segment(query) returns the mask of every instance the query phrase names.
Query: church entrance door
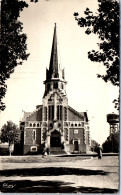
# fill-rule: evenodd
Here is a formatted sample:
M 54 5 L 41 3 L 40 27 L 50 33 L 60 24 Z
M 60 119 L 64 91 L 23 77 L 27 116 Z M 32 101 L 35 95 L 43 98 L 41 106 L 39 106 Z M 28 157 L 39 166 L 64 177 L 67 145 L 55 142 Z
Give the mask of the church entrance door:
M 60 132 L 59 132 L 56 130 L 51 133 L 50 143 L 51 147 L 61 147 L 61 137 Z
M 74 151 L 78 151 L 79 149 L 78 140 L 75 140 L 74 143 Z

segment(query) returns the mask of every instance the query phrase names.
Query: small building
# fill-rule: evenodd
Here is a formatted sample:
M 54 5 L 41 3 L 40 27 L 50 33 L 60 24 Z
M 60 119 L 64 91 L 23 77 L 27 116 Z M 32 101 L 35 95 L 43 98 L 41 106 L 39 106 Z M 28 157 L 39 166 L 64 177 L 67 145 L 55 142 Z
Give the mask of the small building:
M 90 134 L 89 123 L 88 119 L 87 112 L 79 112 L 74 109 L 68 105 L 68 98 L 66 92 L 66 88 L 67 82 L 65 79 L 65 73 L 60 64 L 58 56 L 57 41 L 56 28 L 55 24 L 54 31 L 53 40 L 51 53 L 49 69 L 46 69 L 46 80 L 44 81 L 45 89 L 42 101 L 42 105 L 37 105 L 35 111 L 31 112 L 24 112 L 24 116 L 20 124 L 20 128 L 22 133 L 23 147 L 23 154 L 33 153 L 33 154 L 37 153 L 41 153 L 43 148 L 45 147 L 49 149 L 50 153 L 56 152 L 56 154 L 63 153 L 74 153 L 72 152 L 81 153 L 87 153 L 90 149 Z

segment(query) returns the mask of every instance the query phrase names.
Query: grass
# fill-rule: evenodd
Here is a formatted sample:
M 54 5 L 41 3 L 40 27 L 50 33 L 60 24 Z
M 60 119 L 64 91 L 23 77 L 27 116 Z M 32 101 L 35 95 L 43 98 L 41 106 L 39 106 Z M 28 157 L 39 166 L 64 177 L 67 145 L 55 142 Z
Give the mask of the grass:
M 90 159 L 90 157 L 77 156 L 73 157 L 74 156 L 70 157 L 56 156 L 49 156 L 49 155 L 43 158 L 43 156 L 41 155 L 39 156 L 11 156 L 11 157 L 9 156 L 5 156 L 1 157 L 1 162 L 4 163 L 36 163 L 34 162 L 39 163 L 47 162 L 45 163 L 54 162 L 74 162 L 78 160 L 81 160 Z

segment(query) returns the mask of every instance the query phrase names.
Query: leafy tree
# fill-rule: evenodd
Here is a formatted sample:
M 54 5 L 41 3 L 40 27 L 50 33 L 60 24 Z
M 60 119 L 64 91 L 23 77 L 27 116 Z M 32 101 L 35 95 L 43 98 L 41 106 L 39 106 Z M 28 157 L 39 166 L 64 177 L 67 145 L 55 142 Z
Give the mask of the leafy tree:
M 119 98 L 119 96 L 116 100 L 115 98 L 113 102 L 115 104 L 115 108 L 119 111 L 120 109 L 120 105 L 119 100 L 120 102 Z
M 20 131 L 17 126 L 16 124 L 11 121 L 7 121 L 7 124 L 4 124 L 2 128 L 1 129 L 1 133 L 0 138 L 2 143 L 7 142 L 10 144 L 16 143 L 15 144 L 20 142 Z
M 1 71 L 0 80 L 0 110 L 4 110 L 5 109 L 5 105 L 2 101 L 2 100 L 6 93 L 7 88 L 6 81 L 14 71 L 14 68 L 18 65 L 22 65 L 24 59 L 26 61 L 29 54 L 26 53 L 27 47 L 26 41 L 27 37 L 26 34 L 22 33 L 23 25 L 18 19 L 20 15 L 20 12 L 25 8 L 23 7 L 28 7 L 28 5 L 25 1 L 19 0 L 11 0 L 13 1 L 7 0 L 2 0 L 1 3 L 1 8 L 2 6 L 1 13 L 1 49 L 1 58 L 0 73 Z
M 21 13 L 26 6 L 27 9 L 28 5 L 25 0 L 1 0 L 1 4 L 0 17 L 0 38 L 1 44 L 0 55 L 1 59 L 0 64 L 0 70 L 1 74 L 0 77 L 0 111 L 2 111 L 5 109 L 5 105 L 3 102 L 3 96 L 4 98 L 7 90 L 7 88 L 6 81 L 14 71 L 15 67 L 18 65 L 22 65 L 23 61 L 28 59 L 29 54 L 26 53 L 27 48 L 26 41 L 27 37 L 26 34 L 22 33 L 23 28 L 23 24 L 18 19 Z M 30 2 L 36 3 L 39 0 L 30 0 Z
M 111 134 L 103 144 L 103 152 L 107 152 L 105 153 L 110 152 L 117 152 L 118 154 L 119 150 L 119 131 L 116 132 Z
M 79 26 L 81 27 L 85 27 L 86 29 L 85 33 L 88 35 L 92 33 L 96 34 L 100 40 L 98 44 L 99 48 L 99 52 L 94 50 L 88 52 L 88 56 L 91 61 L 99 62 L 103 62 L 103 63 L 106 68 L 106 74 L 104 75 L 99 75 L 98 73 L 98 77 L 101 77 L 105 82 L 110 81 L 114 85 L 120 86 L 119 85 L 119 2 L 116 0 L 111 0 L 113 1 L 107 0 L 98 0 L 98 9 L 96 13 L 94 13 L 88 8 L 87 7 L 84 13 L 85 13 L 85 17 L 80 18 L 78 13 L 74 13 L 75 18 L 77 21 Z
M 91 140 L 91 151 L 96 152 L 97 152 L 97 151 L 99 144 L 99 143 L 94 140 Z
M 77 22 L 80 27 L 85 27 L 85 32 L 88 36 L 92 33 L 93 33 L 97 35 L 99 39 L 99 43 L 97 43 L 99 47 L 99 51 L 97 51 L 93 50 L 88 52 L 88 57 L 91 61 L 98 62 L 102 62 L 103 64 L 106 68 L 106 73 L 103 75 L 97 74 L 97 77 L 102 79 L 106 82 L 110 81 L 114 86 L 119 86 L 119 54 L 120 56 L 119 49 L 119 2 L 116 0 L 98 0 L 98 7 L 97 12 L 94 13 L 88 8 L 84 11 L 85 17 L 79 17 L 79 16 L 78 12 L 75 12 L 74 15 Z M 114 100 L 115 106 L 119 111 L 119 98 L 116 100 Z
M 18 128 L 16 124 L 15 124 L 11 121 L 7 121 L 7 124 L 4 124 L 1 130 L 1 132 L 0 139 L 2 143 L 7 142 L 9 143 L 9 152 L 11 157 L 11 152 L 13 152 L 15 154 L 19 154 L 20 150 L 21 150 L 20 146 L 21 138 L 21 132 Z M 14 147 L 13 151 L 11 151 L 11 146 L 15 146 Z

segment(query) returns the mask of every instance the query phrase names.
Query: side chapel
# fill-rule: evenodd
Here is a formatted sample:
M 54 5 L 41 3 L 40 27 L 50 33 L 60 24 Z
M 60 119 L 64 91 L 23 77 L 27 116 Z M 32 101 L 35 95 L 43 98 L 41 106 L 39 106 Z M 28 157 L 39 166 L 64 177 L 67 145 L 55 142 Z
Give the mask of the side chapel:
M 58 58 L 57 42 L 56 27 L 55 23 L 54 31 L 52 47 L 50 61 L 49 69 L 46 69 L 46 80 L 44 81 L 45 89 L 42 101 L 42 105 L 37 105 L 35 111 L 31 112 L 24 112 L 23 118 L 20 122 L 20 127 L 22 134 L 22 140 L 23 154 L 28 154 L 33 153 L 33 154 L 42 152 L 43 146 L 49 148 L 50 154 L 57 153 L 55 154 L 66 153 L 87 153 L 90 149 L 90 134 L 89 123 L 88 119 L 87 112 L 79 112 L 74 109 L 68 105 L 68 98 L 66 92 L 66 85 L 67 83 L 65 79 L 65 73 L 60 64 Z

